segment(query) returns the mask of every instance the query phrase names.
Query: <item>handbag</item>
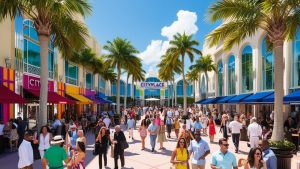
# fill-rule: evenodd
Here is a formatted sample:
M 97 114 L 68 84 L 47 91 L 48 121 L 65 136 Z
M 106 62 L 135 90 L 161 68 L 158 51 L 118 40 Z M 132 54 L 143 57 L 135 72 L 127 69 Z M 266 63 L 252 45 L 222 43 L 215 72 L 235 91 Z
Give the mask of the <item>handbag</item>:
M 93 155 L 95 155 L 95 156 L 99 154 L 100 148 L 100 142 L 98 141 L 96 142 L 95 143 L 93 151 Z
M 114 145 L 111 145 L 111 158 L 114 158 Z
M 121 147 L 123 150 L 129 148 L 129 145 L 127 141 L 125 140 L 123 141 L 121 141 Z

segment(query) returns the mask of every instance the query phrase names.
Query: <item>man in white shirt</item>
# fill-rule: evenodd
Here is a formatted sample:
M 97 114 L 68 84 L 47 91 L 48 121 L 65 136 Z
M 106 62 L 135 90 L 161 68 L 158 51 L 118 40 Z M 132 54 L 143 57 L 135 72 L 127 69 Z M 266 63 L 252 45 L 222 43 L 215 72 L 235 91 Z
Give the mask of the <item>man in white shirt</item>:
M 169 109 L 168 108 L 167 115 L 169 118 L 173 118 L 173 112 Z
M 190 118 L 189 116 L 186 120 L 186 129 L 190 131 L 191 131 L 192 125 L 192 123 Z
M 248 135 L 250 142 L 250 147 L 253 148 L 258 147 L 259 139 L 262 135 L 262 129 L 260 125 L 255 121 L 257 121 L 256 117 L 254 117 L 252 118 L 252 122 L 248 127 L 247 135 Z
M 179 111 L 177 110 L 175 110 L 175 118 L 178 117 L 179 117 Z
M 133 130 L 135 125 L 135 121 L 131 115 L 127 122 L 129 134 L 129 138 L 133 138 L 131 139 L 134 140 L 133 135 Z
M 103 122 L 105 123 L 107 129 L 109 129 L 111 121 L 108 116 L 105 116 L 104 120 L 103 118 Z
M 239 145 L 240 131 L 242 129 L 242 125 L 238 120 L 238 116 L 236 115 L 235 114 L 234 121 L 230 122 L 229 127 L 230 130 L 232 134 L 232 140 L 235 146 L 235 153 L 238 153 L 239 149 Z
M 30 133 L 26 131 L 24 135 L 24 138 L 18 150 L 19 159 L 18 164 L 18 168 L 22 169 L 24 168 L 28 169 L 32 169 L 33 167 L 34 158 L 33 157 L 33 150 L 30 142 L 33 138 L 32 133 Z

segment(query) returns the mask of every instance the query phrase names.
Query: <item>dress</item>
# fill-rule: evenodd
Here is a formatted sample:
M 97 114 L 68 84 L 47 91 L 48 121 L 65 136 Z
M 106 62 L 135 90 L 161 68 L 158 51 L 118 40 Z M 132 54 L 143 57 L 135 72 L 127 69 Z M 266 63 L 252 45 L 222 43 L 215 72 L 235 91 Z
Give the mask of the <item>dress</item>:
M 11 137 L 9 137 L 11 141 L 14 141 L 19 139 L 16 127 L 15 129 L 11 129 L 10 136 Z
M 85 163 L 84 159 L 82 160 L 77 164 L 72 166 L 72 169 L 85 169 Z M 79 157 L 77 156 L 80 154 L 76 153 L 74 158 L 76 158 L 74 160 Z
M 147 135 L 147 129 L 145 127 L 141 126 L 139 130 L 140 136 L 141 137 L 146 137 Z
M 216 134 L 215 127 L 213 120 L 210 120 L 209 123 L 209 135 L 215 135 Z
M 187 161 L 188 159 L 188 155 L 186 147 L 185 149 L 184 147 L 182 152 L 180 149 L 181 148 L 177 148 L 176 160 L 181 161 Z M 176 165 L 176 169 L 187 169 L 188 167 L 187 165 L 177 164 Z
M 165 130 L 165 126 L 163 125 L 164 126 L 160 126 L 157 139 L 157 142 L 166 142 L 167 140 L 166 141 Z

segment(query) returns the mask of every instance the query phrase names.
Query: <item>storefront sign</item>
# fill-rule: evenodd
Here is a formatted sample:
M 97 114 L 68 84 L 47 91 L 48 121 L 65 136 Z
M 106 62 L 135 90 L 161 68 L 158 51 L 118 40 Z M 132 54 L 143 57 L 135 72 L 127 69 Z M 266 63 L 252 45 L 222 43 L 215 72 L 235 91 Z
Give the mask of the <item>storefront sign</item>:
M 40 90 L 40 78 L 38 77 L 31 76 L 27 75 L 23 75 L 23 87 L 26 89 Z M 49 81 L 48 79 L 48 91 L 54 91 L 54 83 L 53 81 Z
M 166 86 L 164 82 L 141 82 L 140 85 L 141 88 L 146 89 L 162 89 L 166 88 Z

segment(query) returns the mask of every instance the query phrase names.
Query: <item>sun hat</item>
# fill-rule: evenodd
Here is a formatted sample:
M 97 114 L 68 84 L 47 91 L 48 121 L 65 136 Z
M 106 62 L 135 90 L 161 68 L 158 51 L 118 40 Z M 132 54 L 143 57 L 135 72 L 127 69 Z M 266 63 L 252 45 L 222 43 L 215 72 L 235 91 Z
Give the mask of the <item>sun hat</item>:
M 51 144 L 57 144 L 65 142 L 64 141 L 63 137 L 60 135 L 55 136 L 51 141 Z
M 75 124 L 73 124 L 69 127 L 72 128 L 77 128 Z

